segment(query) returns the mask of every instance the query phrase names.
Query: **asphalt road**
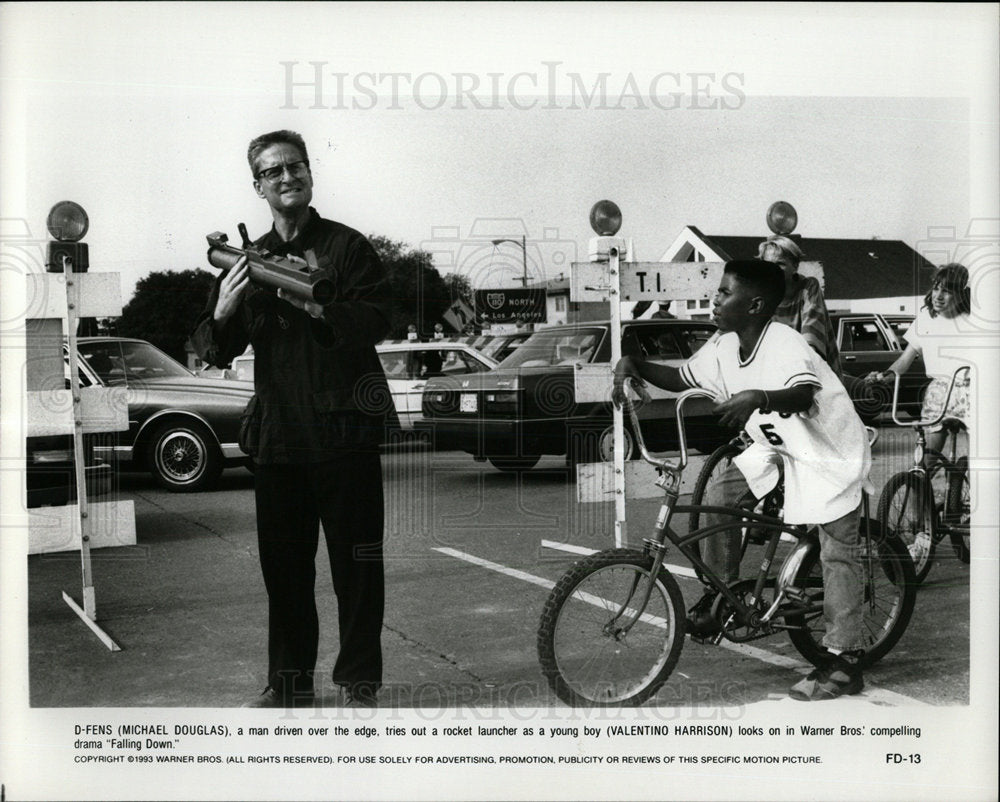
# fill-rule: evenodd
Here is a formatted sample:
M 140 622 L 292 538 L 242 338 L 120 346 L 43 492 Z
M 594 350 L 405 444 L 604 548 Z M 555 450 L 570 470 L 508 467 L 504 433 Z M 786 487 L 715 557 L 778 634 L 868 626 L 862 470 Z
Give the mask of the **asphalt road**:
M 504 474 L 461 453 L 417 449 L 385 453 L 387 610 L 385 619 L 386 685 L 380 706 L 560 706 L 538 667 L 534 635 L 549 588 L 578 556 L 572 552 L 613 546 L 612 504 L 579 504 L 559 458 L 544 458 L 537 468 L 522 476 Z M 100 623 L 124 648 L 109 654 L 61 601 L 60 590 L 79 596 L 80 578 L 78 555 L 40 555 L 29 558 L 30 699 L 35 706 L 238 706 L 260 690 L 266 665 L 266 602 L 257 562 L 251 473 L 241 469 L 226 470 L 219 489 L 207 494 L 170 494 L 141 474 L 122 474 L 120 496 L 135 500 L 137 546 L 93 553 Z M 932 572 L 920 590 L 912 623 L 896 648 L 866 675 L 866 698 L 881 705 L 955 705 L 969 702 L 969 572 L 944 543 Z M 776 635 L 737 649 L 687 642 L 672 677 L 656 699 L 659 705 L 736 706 L 783 697 L 807 667 L 785 636 Z M 322 631 L 318 671 L 328 678 L 336 653 L 336 606 L 325 558 L 318 559 L 317 595 Z M 875 485 L 906 466 L 912 449 L 907 434 L 887 429 L 876 448 Z M 628 502 L 629 533 L 637 542 L 656 518 L 657 500 Z M 679 576 L 680 585 L 688 605 L 701 594 L 697 581 Z

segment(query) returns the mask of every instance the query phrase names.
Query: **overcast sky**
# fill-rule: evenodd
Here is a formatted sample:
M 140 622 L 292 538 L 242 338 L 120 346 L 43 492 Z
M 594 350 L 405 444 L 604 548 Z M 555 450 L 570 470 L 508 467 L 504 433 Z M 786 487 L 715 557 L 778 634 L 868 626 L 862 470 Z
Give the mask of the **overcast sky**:
M 517 247 L 482 245 L 492 237 L 527 235 L 532 275 L 553 277 L 586 252 L 588 209 L 603 196 L 619 202 L 639 259 L 657 259 L 686 223 L 710 234 L 766 235 L 765 209 L 779 198 L 797 207 L 803 236 L 893 238 L 918 246 L 931 226 L 965 231 L 970 218 L 990 213 L 976 199 L 982 171 L 983 138 L 996 137 L 995 98 L 995 9 L 957 6 L 850 7 L 826 6 L 407 6 L 127 4 L 54 5 L 3 5 L 3 214 L 6 238 L 14 225 L 43 240 L 45 214 L 54 201 L 70 197 L 89 210 L 92 269 L 120 271 L 126 301 L 136 280 L 150 271 L 204 266 L 205 234 L 221 229 L 234 238 L 240 220 L 257 236 L 271 223 L 267 207 L 252 191 L 244 152 L 252 136 L 278 127 L 299 130 L 311 149 L 317 210 L 367 233 L 377 233 L 434 251 L 441 272 L 464 271 L 476 285 L 497 286 L 521 272 Z
M 153 270 L 205 267 L 206 234 L 223 229 L 235 240 L 241 220 L 256 237 L 272 222 L 252 190 L 244 151 L 253 136 L 282 127 L 299 130 L 310 147 L 319 213 L 352 226 L 434 251 L 442 272 L 458 269 L 480 286 L 512 285 L 521 263 L 517 247 L 483 245 L 495 237 L 527 235 L 533 274 L 552 277 L 586 254 L 589 208 L 604 196 L 619 202 L 639 259 L 656 260 L 687 223 L 709 234 L 766 235 L 765 209 L 779 198 L 797 207 L 803 236 L 900 239 L 940 262 L 959 257 L 972 267 L 979 311 L 995 331 L 998 311 L 998 24 L 996 4 L 624 4 L 390 4 L 0 3 L 0 330 L 3 340 L 3 470 L 23 470 L 19 382 L 23 381 L 23 317 L 29 302 L 10 275 L 42 269 L 46 213 L 56 200 L 74 199 L 90 212 L 91 270 L 120 272 L 126 302 L 136 281 Z M 995 742 L 996 564 L 996 432 L 984 402 L 971 476 L 984 536 L 970 570 L 974 706 L 907 710 L 904 722 L 931 720 L 925 732 L 926 773 L 885 774 L 889 796 L 904 782 L 932 794 L 951 756 L 968 743 Z M 24 718 L 19 698 L 27 698 L 24 532 L 13 515 L 0 545 L 4 583 L 5 687 L 18 700 L 3 707 L 10 730 L 28 744 L 68 743 L 74 711 L 33 711 Z M 979 365 L 977 398 L 997 398 L 996 338 L 968 352 Z M 819 797 L 835 795 L 845 765 L 860 765 L 848 748 L 811 781 Z M 511 795 L 573 794 L 566 777 L 540 791 L 536 776 L 514 774 Z M 732 778 L 717 773 L 698 778 L 700 793 L 734 793 Z M 429 795 L 434 789 L 386 786 L 384 772 L 369 794 Z M 3 481 L 4 516 L 18 509 L 19 482 Z M 297 789 L 300 775 L 276 774 L 259 788 Z M 792 774 L 782 774 L 759 792 L 788 796 Z M 637 796 L 656 796 L 658 777 L 637 774 Z M 973 783 L 996 768 L 961 764 Z M 136 775 L 136 798 L 151 793 L 147 775 Z M 187 772 L 180 787 L 195 788 L 201 775 Z M 773 716 L 804 716 L 775 706 Z M 114 788 L 134 783 L 122 772 Z

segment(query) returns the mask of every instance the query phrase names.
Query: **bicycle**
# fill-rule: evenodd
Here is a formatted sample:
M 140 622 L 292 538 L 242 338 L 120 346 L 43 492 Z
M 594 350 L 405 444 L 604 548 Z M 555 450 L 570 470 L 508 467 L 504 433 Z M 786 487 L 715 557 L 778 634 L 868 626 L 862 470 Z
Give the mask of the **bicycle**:
M 913 560 L 917 582 L 922 582 L 929 574 L 937 544 L 948 535 L 959 560 L 967 565 L 970 559 L 970 507 L 968 457 L 957 455 L 958 434 L 966 427 L 954 418 L 944 419 L 947 407 L 959 376 L 964 372 L 967 380 L 969 367 L 960 367 L 952 376 L 941 414 L 934 420 L 901 421 L 898 417 L 898 393 L 901 376 L 895 375 L 892 415 L 896 425 L 914 428 L 918 434 L 911 469 L 893 475 L 883 487 L 878 506 L 878 521 L 884 529 L 892 532 L 904 543 Z M 950 457 L 927 448 L 925 428 L 942 423 L 951 442 Z M 935 501 L 934 483 L 943 476 L 945 480 L 944 502 L 940 505 Z
M 699 529 L 702 506 L 709 486 L 718 481 L 728 469 L 734 458 L 752 444 L 750 437 L 743 431 L 713 451 L 705 460 L 695 482 L 691 496 L 691 506 L 696 510 L 689 515 L 688 524 L 689 533 Z M 780 516 L 783 502 L 779 488 L 761 500 L 749 498 L 754 508 L 768 515 Z M 744 527 L 742 531 L 740 554 L 740 562 L 745 555 L 747 548 L 750 544 L 762 545 L 766 538 L 762 532 L 753 527 Z M 874 446 L 880 436 L 878 428 L 866 425 L 865 428 L 868 434 L 869 446 Z M 700 552 L 697 542 L 692 547 Z
M 676 462 L 649 454 L 633 404 L 626 402 L 640 456 L 661 472 L 656 483 L 666 494 L 651 535 L 640 549 L 608 549 L 574 563 L 553 588 L 542 612 L 536 644 L 543 674 L 558 697 L 573 706 L 636 706 L 652 698 L 669 677 L 680 656 L 686 630 L 684 601 L 676 579 L 664 563 L 668 543 L 683 553 L 718 596 L 712 611 L 721 629 L 714 641 L 746 642 L 785 631 L 804 658 L 816 666 L 830 657 L 820 642 L 825 628 L 818 536 L 815 529 L 786 524 L 778 517 L 739 507 L 696 507 L 677 505 L 682 475 L 688 461 L 682 408 L 689 398 L 710 395 L 699 389 L 679 394 L 676 409 L 680 453 Z M 866 525 L 859 547 L 864 576 L 865 667 L 883 657 L 903 635 L 912 613 L 915 598 L 913 566 L 903 545 L 893 536 L 873 536 Z M 745 527 L 748 521 L 768 534 L 757 577 L 727 584 L 701 560 L 693 545 L 708 537 Z M 718 512 L 732 521 L 698 529 L 682 538 L 670 526 L 673 513 Z M 792 535 L 797 543 L 774 576 L 771 571 L 782 534 Z

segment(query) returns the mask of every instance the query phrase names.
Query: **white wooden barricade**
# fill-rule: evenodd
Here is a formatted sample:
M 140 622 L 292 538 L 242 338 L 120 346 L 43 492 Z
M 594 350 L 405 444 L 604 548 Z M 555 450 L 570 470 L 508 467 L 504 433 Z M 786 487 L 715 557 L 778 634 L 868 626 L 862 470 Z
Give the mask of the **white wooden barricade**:
M 81 387 L 79 382 L 76 332 L 80 318 L 118 316 L 121 312 L 120 278 L 113 273 L 72 273 L 69 265 L 64 263 L 65 273 L 35 273 L 26 275 L 26 297 L 34 299 L 31 319 L 26 320 L 26 436 L 73 435 L 77 503 L 29 510 L 29 553 L 80 550 L 82 581 L 82 607 L 63 591 L 63 599 L 113 652 L 120 648 L 97 624 L 96 593 L 92 575 L 90 550 L 98 547 L 135 545 L 135 519 L 133 502 L 113 499 L 92 504 L 88 499 L 84 471 L 83 434 L 128 430 L 127 391 L 123 388 Z M 65 388 L 64 341 L 69 348 L 69 388 Z
M 608 260 L 572 263 L 570 297 L 571 302 L 609 302 L 611 314 L 612 363 L 604 365 L 578 366 L 575 376 L 576 401 L 581 402 L 610 401 L 613 385 L 613 369 L 621 354 L 621 303 L 683 299 L 710 299 L 718 288 L 724 269 L 723 262 L 627 262 L 625 240 L 616 237 L 618 248 L 610 247 Z M 626 545 L 625 502 L 626 498 L 649 498 L 661 495 L 662 491 L 655 487 L 656 470 L 643 461 L 624 461 L 624 423 L 622 410 L 613 409 L 615 453 L 614 462 L 577 465 L 577 491 L 578 503 L 615 501 L 615 547 Z M 680 492 L 690 492 L 698 473 L 698 462 L 705 458 L 691 455 Z M 815 262 L 803 262 L 799 267 L 800 274 L 817 278 L 822 286 L 824 280 L 822 266 Z M 688 407 L 687 414 L 695 414 L 709 402 L 697 399 Z M 652 398 L 668 398 L 677 395 L 650 387 Z

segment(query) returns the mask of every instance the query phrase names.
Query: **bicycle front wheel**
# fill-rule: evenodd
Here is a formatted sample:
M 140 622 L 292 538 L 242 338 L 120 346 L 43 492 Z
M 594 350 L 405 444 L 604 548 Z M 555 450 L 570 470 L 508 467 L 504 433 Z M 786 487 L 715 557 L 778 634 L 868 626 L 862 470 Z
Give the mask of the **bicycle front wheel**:
M 891 650 L 906 630 L 914 608 L 916 587 L 913 564 L 904 545 L 895 537 L 883 531 L 884 537 L 880 539 L 861 537 L 859 555 L 863 577 L 862 635 L 864 654 L 861 662 L 864 667 L 875 663 Z M 821 642 L 827 625 L 824 614 L 818 611 L 811 614 L 789 618 L 788 623 L 798 628 L 789 630 L 790 639 L 802 656 L 815 665 L 820 666 L 829 656 Z M 794 580 L 796 587 L 804 591 L 814 606 L 821 606 L 824 597 L 820 550 L 816 547 L 805 557 Z
M 730 441 L 714 450 L 704 462 L 693 487 L 690 505 L 695 506 L 705 505 L 705 498 L 709 487 L 720 480 L 732 463 L 733 459 L 743 451 L 743 447 L 736 441 Z M 697 509 L 689 514 L 688 533 L 693 533 L 706 524 L 701 514 Z M 740 556 L 741 562 L 746 551 L 749 531 L 746 527 L 741 531 Z M 694 554 L 703 559 L 702 541 L 695 541 L 689 545 Z M 696 574 L 703 583 L 707 581 L 701 571 L 695 566 Z M 725 536 L 720 534 L 715 537 Z
M 914 566 L 915 578 L 918 583 L 923 582 L 931 569 L 936 544 L 933 529 L 933 512 L 930 506 L 932 502 L 925 483 L 920 477 L 904 471 L 892 476 L 883 489 L 879 502 L 877 516 L 882 531 L 897 536 L 909 553 Z
M 949 472 L 948 491 L 945 513 L 945 523 L 948 529 L 953 547 L 959 560 L 967 565 L 970 561 L 970 543 L 971 507 L 970 482 L 967 457 L 961 457 Z
M 731 464 L 733 459 L 741 453 L 743 449 L 740 445 L 734 442 L 730 442 L 721 446 L 711 453 L 702 465 L 692 491 L 691 506 L 703 506 L 706 493 L 709 486 L 720 479 Z M 690 514 L 688 530 L 691 534 L 698 529 L 702 523 L 700 513 L 696 511 Z M 693 549 L 698 553 L 698 543 L 693 543 Z
M 542 669 L 551 687 L 562 701 L 574 706 L 636 706 L 648 700 L 661 688 L 676 664 L 683 645 L 685 626 L 683 598 L 674 577 L 664 568 L 652 577 L 653 557 L 637 550 L 615 549 L 599 552 L 576 563 L 553 588 L 542 614 L 536 643 Z M 640 613 L 639 606 L 649 590 L 649 600 Z

